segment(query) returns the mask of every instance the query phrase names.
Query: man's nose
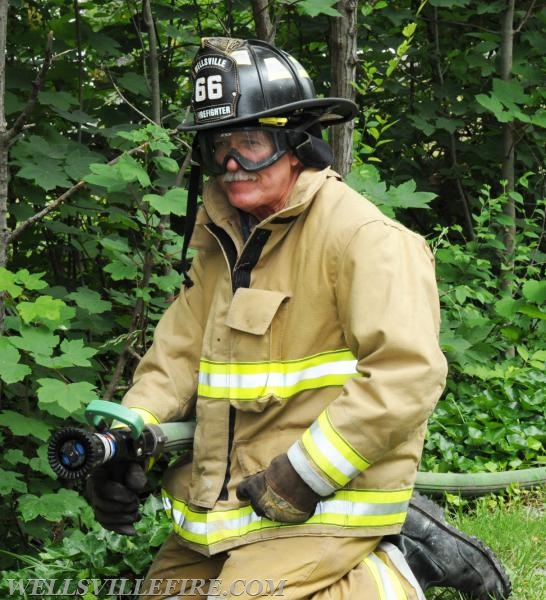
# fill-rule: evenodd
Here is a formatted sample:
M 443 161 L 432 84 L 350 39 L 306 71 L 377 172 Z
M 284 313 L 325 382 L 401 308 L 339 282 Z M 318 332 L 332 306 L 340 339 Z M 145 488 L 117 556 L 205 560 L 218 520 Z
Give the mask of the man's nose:
M 241 168 L 239 164 L 235 159 L 235 158 L 231 156 L 227 158 L 226 166 L 226 170 L 229 171 L 236 171 L 240 169 Z

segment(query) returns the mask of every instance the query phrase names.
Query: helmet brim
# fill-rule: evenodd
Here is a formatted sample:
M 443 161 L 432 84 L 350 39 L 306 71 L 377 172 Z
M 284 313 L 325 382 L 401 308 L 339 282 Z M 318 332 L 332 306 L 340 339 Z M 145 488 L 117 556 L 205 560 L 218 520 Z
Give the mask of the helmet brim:
M 328 97 L 303 100 L 279 106 L 247 116 L 243 116 L 199 124 L 192 122 L 182 123 L 176 128 L 180 131 L 198 131 L 219 128 L 228 128 L 250 122 L 256 122 L 261 118 L 273 116 L 287 116 L 290 120 L 304 121 L 314 116 L 319 124 L 325 127 L 346 122 L 354 118 L 358 113 L 358 106 L 352 101 L 342 98 Z

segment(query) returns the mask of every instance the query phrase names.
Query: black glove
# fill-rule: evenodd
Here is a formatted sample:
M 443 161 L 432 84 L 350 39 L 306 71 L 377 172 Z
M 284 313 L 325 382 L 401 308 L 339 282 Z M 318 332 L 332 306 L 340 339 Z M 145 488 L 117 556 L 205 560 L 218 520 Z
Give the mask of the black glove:
M 139 495 L 146 488 L 147 480 L 143 466 L 137 462 L 116 461 L 106 464 L 94 470 L 87 480 L 86 489 L 88 500 L 93 508 L 97 521 L 106 529 L 125 535 L 135 535 L 136 531 L 133 524 L 140 520 L 139 506 L 140 502 Z
M 317 503 L 321 497 L 312 490 L 301 478 L 292 466 L 286 454 L 281 454 L 272 460 L 270 465 L 266 470 L 246 478 L 238 485 L 236 493 L 239 500 L 250 500 L 250 503 L 256 514 L 279 522 L 298 523 L 308 520 L 314 513 Z

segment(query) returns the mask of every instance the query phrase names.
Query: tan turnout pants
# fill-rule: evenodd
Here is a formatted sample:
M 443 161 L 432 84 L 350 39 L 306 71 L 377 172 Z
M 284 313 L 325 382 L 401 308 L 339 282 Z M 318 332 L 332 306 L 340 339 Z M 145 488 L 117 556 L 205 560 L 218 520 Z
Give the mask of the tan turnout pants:
M 139 598 L 146 600 L 193 598 L 213 600 L 227 599 L 246 600 L 253 598 L 269 597 L 292 600 L 425 600 L 399 550 L 390 545 L 381 544 L 379 538 L 292 537 L 257 542 L 209 557 L 186 548 L 178 542 L 178 537 L 172 534 L 161 547 L 140 590 L 151 592 Z M 393 555 L 397 566 L 390 560 Z

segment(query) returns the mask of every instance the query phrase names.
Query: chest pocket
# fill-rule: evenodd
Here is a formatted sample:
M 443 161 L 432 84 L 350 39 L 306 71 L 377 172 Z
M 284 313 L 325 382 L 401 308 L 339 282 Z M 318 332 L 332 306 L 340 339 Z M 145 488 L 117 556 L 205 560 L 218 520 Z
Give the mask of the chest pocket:
M 232 363 L 231 381 L 237 385 L 231 389 L 230 398 L 231 405 L 240 410 L 251 412 L 261 412 L 270 404 L 278 404 L 283 401 L 276 393 L 278 376 L 276 370 L 281 358 L 281 345 L 284 332 L 285 312 L 290 294 L 285 292 L 247 288 L 238 288 L 235 293 L 226 317 L 226 325 L 232 330 L 231 341 L 231 355 L 236 361 Z
M 282 303 L 289 298 L 289 295 L 283 292 L 257 289 L 243 288 L 238 288 L 235 293 L 229 309 L 226 320 L 226 324 L 233 329 L 246 333 L 258 336 L 264 335 L 270 327 L 274 317 Z

